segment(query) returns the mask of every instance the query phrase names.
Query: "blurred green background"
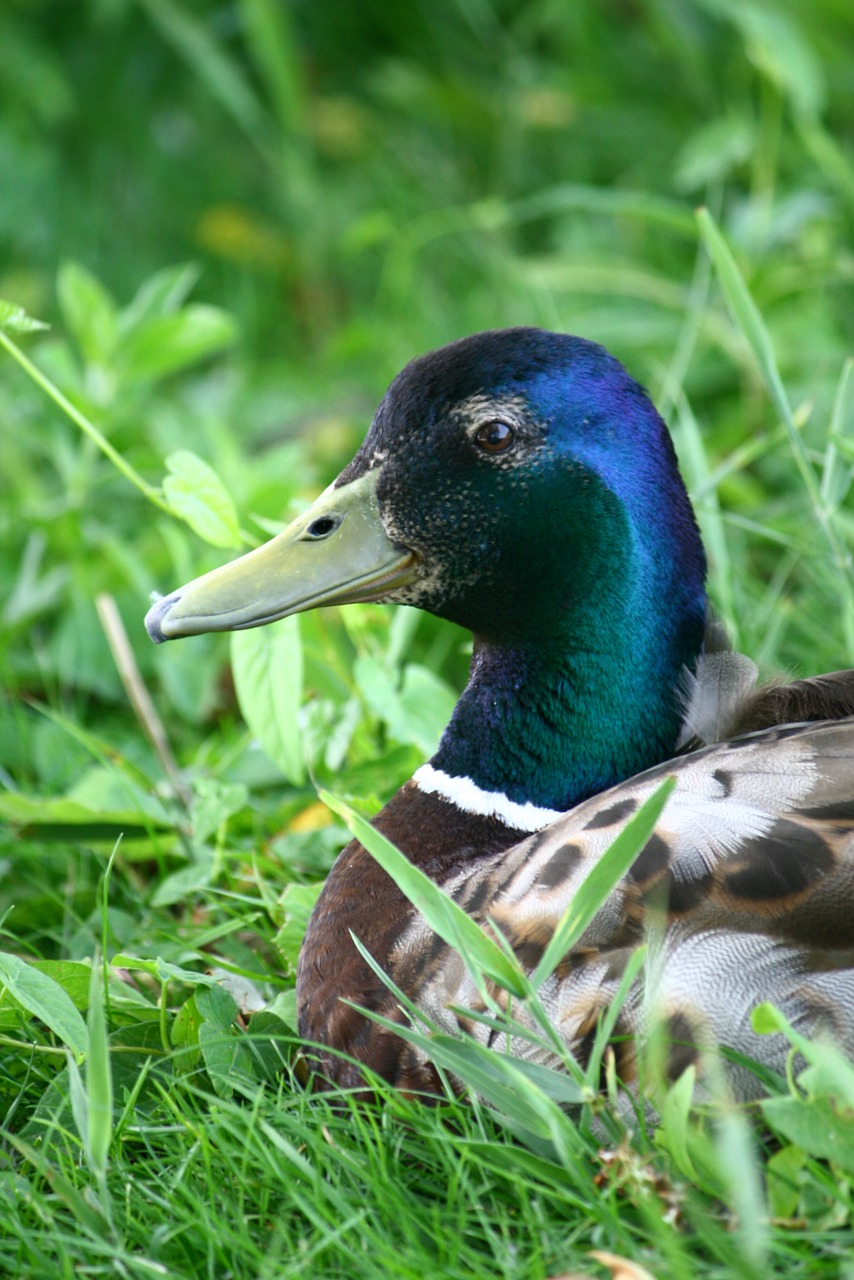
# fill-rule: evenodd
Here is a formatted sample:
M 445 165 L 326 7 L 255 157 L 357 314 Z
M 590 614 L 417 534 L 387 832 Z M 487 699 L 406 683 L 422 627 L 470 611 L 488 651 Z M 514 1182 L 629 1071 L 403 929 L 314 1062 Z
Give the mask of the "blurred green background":
M 315 782 L 372 811 L 431 753 L 468 668 L 468 636 L 411 610 L 354 605 L 243 633 L 151 646 L 141 626 L 150 595 L 187 581 L 276 529 L 331 480 L 357 447 L 389 379 L 414 355 L 481 328 L 529 323 L 603 341 L 650 390 L 671 427 L 709 552 L 711 595 L 741 644 L 769 674 L 854 666 L 851 479 L 854 462 L 854 11 L 850 0 L 189 0 L 4 0 L 0 6 L 0 297 L 51 325 L 28 333 L 0 301 L 0 931 L 0 1273 L 13 1275 L 487 1275 L 538 1279 L 580 1267 L 589 1244 L 644 1258 L 658 1277 L 842 1274 L 850 1253 L 851 1175 L 841 1152 L 851 1114 L 825 1100 L 780 1151 L 758 1124 L 767 1164 L 774 1259 L 763 1263 L 765 1221 L 751 1144 L 725 1114 L 718 1163 L 709 1158 L 715 1127 L 685 1129 L 686 1090 L 669 1113 L 670 1157 L 600 1111 L 584 1155 L 548 1169 L 545 1146 L 493 1145 L 483 1107 L 436 1113 L 390 1098 L 379 1122 L 307 1097 L 287 1076 L 296 956 L 318 886 L 348 833 L 316 799 Z M 44 1016 L 44 990 L 85 1011 L 95 955 L 103 955 L 115 1109 L 108 1100 L 105 1031 L 91 1019 L 85 1088 L 101 1108 L 97 1159 L 80 1083 Z M 112 599 L 178 765 L 150 743 L 151 713 L 135 713 L 110 649 Z M 136 487 L 1 345 L 9 336 L 136 473 Z M 244 1033 L 236 1002 L 206 975 L 212 967 L 249 980 L 267 1008 Z M 708 207 L 736 261 L 727 284 L 725 246 L 712 264 L 694 211 Z M 740 271 L 759 309 L 731 310 Z
M 854 347 L 854 115 L 851 96 L 854 25 L 849 1 L 619 0 L 572 4 L 548 0 L 444 0 L 406 5 L 265 0 L 7 0 L 0 14 L 0 294 L 53 326 L 19 342 L 152 486 L 159 484 L 170 452 L 192 449 L 223 477 L 250 537 L 261 537 L 331 479 L 356 446 L 389 379 L 413 355 L 480 328 L 529 323 L 578 333 L 607 344 L 649 388 L 671 424 L 711 553 L 713 596 L 742 644 L 771 670 L 831 670 L 854 658 L 839 607 L 838 576 L 742 329 L 733 321 L 699 238 L 694 208 L 706 203 L 722 227 L 767 324 L 793 409 L 829 505 L 838 508 L 850 482 L 851 447 L 837 399 L 844 362 Z M 168 589 L 231 555 L 227 533 L 215 549 L 145 500 L 3 352 L 0 359 L 0 673 L 8 695 L 0 707 L 0 779 L 9 790 L 108 803 L 91 781 L 92 754 L 118 752 L 156 779 L 159 769 L 126 702 L 94 603 L 99 591 L 113 595 L 184 767 L 231 774 L 241 734 L 222 637 L 154 651 L 140 626 L 151 589 Z M 369 609 L 338 622 L 308 622 L 305 733 L 339 745 L 313 755 L 355 792 L 384 795 L 429 748 L 436 724 L 412 729 L 374 667 L 350 675 L 355 654 L 382 656 L 387 614 Z M 466 672 L 465 636 L 403 614 L 391 641 L 399 682 L 405 652 L 420 666 L 409 710 L 444 713 Z M 358 785 L 345 771 L 397 750 L 393 765 Z M 846 539 L 852 524 L 844 505 L 835 515 Z
M 817 342 L 852 315 L 841 290 L 848 274 L 840 259 L 854 187 L 850 168 L 852 16 L 846 0 L 810 4 L 690 0 L 498 3 L 482 0 L 391 6 L 380 3 L 175 0 L 9 0 L 1 12 L 0 265 L 3 291 L 55 319 L 54 277 L 59 262 L 79 258 L 122 299 L 165 263 L 192 258 L 204 266 L 202 293 L 237 313 L 246 356 L 350 373 L 374 393 L 365 365 L 381 381 L 414 351 L 480 327 L 526 321 L 583 328 L 643 362 L 678 335 L 694 251 L 690 208 L 706 198 L 721 208 L 735 242 L 755 259 L 787 247 L 786 275 L 767 287 L 766 299 L 781 307 L 837 265 Z

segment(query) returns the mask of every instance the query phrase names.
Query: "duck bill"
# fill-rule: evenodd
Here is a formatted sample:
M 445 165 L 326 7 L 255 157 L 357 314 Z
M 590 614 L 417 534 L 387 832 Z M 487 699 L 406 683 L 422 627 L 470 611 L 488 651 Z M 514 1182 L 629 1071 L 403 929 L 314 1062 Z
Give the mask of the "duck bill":
M 240 558 L 197 579 L 160 600 L 149 610 L 144 623 L 154 643 L 209 632 L 238 630 L 261 626 L 295 613 L 327 605 L 380 600 L 414 580 L 415 554 L 391 542 L 383 527 L 376 492 L 378 468 L 347 484 L 327 489 L 308 510 L 272 540 Z

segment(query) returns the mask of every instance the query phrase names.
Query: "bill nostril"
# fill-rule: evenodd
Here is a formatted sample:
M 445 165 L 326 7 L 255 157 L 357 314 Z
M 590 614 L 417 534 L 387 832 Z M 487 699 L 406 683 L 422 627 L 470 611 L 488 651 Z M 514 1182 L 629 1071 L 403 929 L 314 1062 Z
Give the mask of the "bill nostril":
M 337 516 L 322 516 L 314 520 L 306 529 L 306 536 L 313 540 L 320 540 L 328 536 L 338 527 L 341 522 L 341 517 Z

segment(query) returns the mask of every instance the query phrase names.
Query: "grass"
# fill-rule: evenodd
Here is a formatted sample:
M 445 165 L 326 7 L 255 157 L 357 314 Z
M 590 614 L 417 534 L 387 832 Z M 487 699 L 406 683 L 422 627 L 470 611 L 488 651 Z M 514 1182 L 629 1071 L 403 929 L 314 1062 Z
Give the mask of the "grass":
M 854 662 L 851 543 L 854 168 L 848 103 L 851 39 L 844 5 L 602 5 L 437 5 L 392 16 L 386 5 L 288 8 L 258 0 L 81 4 L 72 22 L 48 3 L 4 8 L 0 293 L 53 325 L 45 332 L 8 308 L 4 334 L 39 371 L 40 385 L 0 352 L 0 676 L 0 832 L 3 993 L 0 997 L 0 1272 L 12 1275 L 544 1277 L 609 1269 L 589 1251 L 608 1251 L 664 1277 L 851 1277 L 854 1095 L 848 1065 L 809 1045 L 800 1079 L 773 1082 L 763 1108 L 692 1100 L 689 1077 L 662 1096 L 654 1125 L 584 1079 L 524 1076 L 443 1041 L 442 1052 L 480 1084 L 481 1099 L 428 1108 L 380 1088 L 376 1106 L 303 1092 L 291 997 L 298 944 L 318 886 L 348 834 L 317 788 L 370 813 L 429 755 L 466 671 L 467 636 L 411 611 L 352 606 L 239 637 L 232 655 L 221 636 L 154 651 L 139 626 L 149 592 L 187 580 L 275 529 L 333 477 L 351 454 L 387 381 L 414 353 L 492 324 L 541 323 L 606 342 L 649 387 L 669 420 L 710 553 L 712 594 L 743 647 L 769 671 L 816 672 Z
M 389 1096 L 378 1110 L 309 1101 L 291 1086 L 238 1103 L 224 1102 L 212 1118 L 208 1099 L 183 1091 L 172 1124 L 129 1126 L 121 1142 L 133 1173 L 117 1202 L 78 1202 L 80 1175 L 70 1154 L 63 1163 L 69 1184 L 55 1187 L 50 1238 L 47 1242 L 36 1215 L 24 1212 L 18 1257 L 10 1256 L 10 1273 L 41 1258 L 52 1273 L 60 1248 L 132 1275 L 289 1275 L 418 1276 L 426 1265 L 447 1276 L 544 1274 L 587 1247 L 606 1244 L 633 1255 L 656 1215 L 654 1180 L 640 1214 L 623 1213 L 623 1197 L 616 1185 L 599 1196 L 594 1219 L 580 1224 L 578 1211 L 588 1205 L 562 1171 L 507 1144 L 488 1117 L 467 1106 L 434 1111 Z M 615 1176 L 644 1182 L 641 1167 Z M 192 1127 L 192 1144 L 183 1135 Z

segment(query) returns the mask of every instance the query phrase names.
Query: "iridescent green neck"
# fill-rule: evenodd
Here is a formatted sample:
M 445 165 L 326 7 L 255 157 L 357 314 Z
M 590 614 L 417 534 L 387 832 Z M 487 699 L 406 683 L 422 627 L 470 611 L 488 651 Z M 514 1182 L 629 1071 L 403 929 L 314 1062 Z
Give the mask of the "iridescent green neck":
M 476 640 L 469 680 L 431 764 L 451 777 L 468 778 L 481 790 L 501 793 L 514 802 L 561 811 L 673 755 L 683 716 L 679 690 L 683 669 L 695 665 L 703 639 L 703 602 L 680 592 L 678 583 L 666 583 L 659 572 L 632 575 L 632 555 L 626 547 L 624 557 L 589 596 L 563 612 L 553 593 L 553 624 L 548 633 L 525 637 L 517 643 Z
M 672 682 L 637 665 L 619 670 L 603 653 L 576 653 L 555 657 L 503 651 L 481 644 L 473 657 L 471 677 L 431 764 L 453 777 L 468 777 L 482 790 L 501 793 L 516 802 L 561 811 L 668 757 L 674 749 L 682 717 L 675 684 L 683 662 L 673 663 Z

